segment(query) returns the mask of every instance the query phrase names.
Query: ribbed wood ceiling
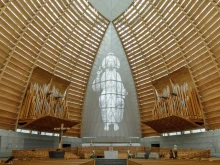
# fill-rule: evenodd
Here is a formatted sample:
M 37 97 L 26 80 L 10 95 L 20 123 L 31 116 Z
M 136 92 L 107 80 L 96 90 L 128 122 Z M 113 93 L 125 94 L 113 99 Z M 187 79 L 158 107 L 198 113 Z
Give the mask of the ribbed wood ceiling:
M 30 0 L 4 1 L 0 0 L 1 12 L 1 24 L 0 65 L 1 69 L 0 82 L 0 128 L 7 129 L 11 129 L 15 128 L 18 112 L 20 108 L 31 76 L 34 68 L 38 66 L 58 76 L 71 82 L 68 92 L 68 103 L 70 115 L 70 119 L 81 121 L 81 115 L 84 97 L 88 80 L 93 63 L 100 44 L 107 28 L 109 21 L 97 12 L 88 1 L 80 0 L 62 0 L 58 1 Z M 72 130 L 72 136 L 79 136 L 80 132 L 80 125 L 76 130 Z
M 109 23 L 109 21 L 96 11 L 88 1 L 84 0 L 14 0 L 0 0 L 0 24 L 1 24 L 0 35 L 0 129 L 14 129 L 16 126 L 18 113 L 31 77 L 34 68 L 38 66 L 48 71 L 53 74 L 71 82 L 68 92 L 68 103 L 70 114 L 70 119 L 81 121 L 81 115 L 87 83 L 94 60 L 101 42 Z M 152 82 L 175 71 L 185 65 L 189 69 L 191 77 L 194 82 L 203 109 L 205 120 L 206 129 L 220 129 L 220 73 L 219 69 L 220 59 L 220 0 L 135 0 L 126 11 L 113 21 L 115 27 L 121 40 L 128 59 L 136 86 L 141 117 L 141 121 L 151 120 L 155 99 Z M 142 125 L 142 135 L 147 136 L 156 135 L 157 133 L 149 127 Z M 80 125 L 74 129 L 67 135 L 74 136 L 80 136 Z
M 113 22 L 120 38 L 127 56 L 133 75 L 136 86 L 139 103 L 141 117 L 141 121 L 152 120 L 152 112 L 156 99 L 154 94 L 154 90 L 152 82 L 173 72 L 183 66 L 189 67 L 190 75 L 194 82 L 202 103 L 205 119 L 206 129 L 220 129 L 220 74 L 219 70 L 220 56 L 220 38 L 219 34 L 220 20 L 220 1 L 204 0 L 205 1 L 193 0 L 146 0 L 147 1 L 139 0 L 133 2 L 128 9 L 117 18 Z M 142 132 L 143 136 L 155 135 L 155 132 L 149 127 L 142 125 Z

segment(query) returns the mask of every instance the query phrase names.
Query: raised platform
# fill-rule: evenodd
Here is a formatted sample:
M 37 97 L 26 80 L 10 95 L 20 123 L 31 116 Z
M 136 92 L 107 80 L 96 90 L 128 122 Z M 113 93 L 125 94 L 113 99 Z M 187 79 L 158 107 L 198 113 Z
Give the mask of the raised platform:
M 24 124 L 18 127 L 20 129 L 26 129 L 39 131 L 50 132 L 59 132 L 56 130 L 54 130 L 54 128 L 59 127 L 62 125 L 60 124 L 64 124 L 64 127 L 68 127 L 70 128 L 79 123 L 78 121 L 69 120 L 67 119 L 63 119 L 51 116 L 46 116 L 36 119 L 21 119 L 19 120 L 19 124 Z
M 95 165 L 127 165 L 127 159 L 95 159 Z
M 197 129 L 202 129 L 203 127 L 197 124 L 192 121 L 188 120 L 178 116 L 172 115 L 174 116 L 171 116 L 159 119 L 143 122 L 143 124 L 145 124 L 149 126 L 155 130 L 156 131 L 160 133 L 174 132 L 186 130 Z

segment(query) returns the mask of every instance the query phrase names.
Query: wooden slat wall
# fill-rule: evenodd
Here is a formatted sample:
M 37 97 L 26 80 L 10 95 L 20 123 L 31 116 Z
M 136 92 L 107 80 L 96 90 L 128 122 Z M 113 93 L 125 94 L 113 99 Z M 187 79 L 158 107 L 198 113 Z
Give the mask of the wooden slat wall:
M 28 1 L 20 0 L 8 1 L 0 0 L 0 22 L 1 26 L 0 35 L 0 107 L 0 128 L 5 129 L 12 129 L 16 128 L 17 117 L 30 79 L 35 66 L 38 66 L 57 76 L 70 81 L 70 85 L 67 98 L 70 115 L 70 119 L 81 121 L 81 116 L 86 88 L 91 69 L 97 52 L 108 25 L 109 21 L 95 10 L 91 4 L 86 0 L 55 1 L 51 0 L 41 0 L 37 1 L 33 0 Z M 80 136 L 80 124 L 78 126 L 67 134 L 71 136 Z
M 107 28 L 109 21 L 96 11 L 89 2 L 85 0 L 66 1 L 38 0 L 40 1 L 31 0 L 29 1 L 17 0 L 12 1 L 0 0 L 0 111 L 0 128 L 5 129 L 11 129 L 16 128 L 16 122 L 20 107 L 32 73 L 36 65 L 58 76 L 71 82 L 68 94 L 68 102 L 71 119 L 81 120 L 81 116 L 88 78 L 97 52 L 101 41 Z M 184 66 L 188 67 L 191 76 L 199 95 L 204 114 L 206 127 L 208 129 L 220 129 L 220 123 L 220 35 L 219 31 L 220 23 L 220 2 L 213 0 L 196 1 L 192 0 L 173 0 L 169 1 L 153 0 L 135 0 L 127 10 L 114 20 L 114 24 L 124 47 L 132 72 L 135 82 L 138 96 L 141 118 L 143 122 L 151 119 L 155 101 L 155 96 L 152 82 L 171 73 Z M 146 126 L 142 126 L 142 136 L 148 136 L 155 135 L 158 133 Z M 80 124 L 67 134 L 75 137 L 80 135 Z
M 220 35 L 219 31 L 220 23 L 220 6 L 218 1 L 206 0 L 205 1 L 183 0 L 173 0 L 169 1 L 153 0 L 137 0 L 131 4 L 127 11 L 126 11 L 113 21 L 126 53 L 129 61 L 136 86 L 139 103 L 141 117 L 141 121 L 146 121 L 152 119 L 152 111 L 154 107 L 155 96 L 153 91 L 152 82 L 171 73 L 183 66 L 188 67 L 193 82 L 200 97 L 200 102 L 203 109 L 206 127 L 208 129 L 220 129 L 220 73 L 219 69 L 220 59 Z M 149 136 L 155 134 L 152 130 L 145 126 L 142 126 L 142 136 Z

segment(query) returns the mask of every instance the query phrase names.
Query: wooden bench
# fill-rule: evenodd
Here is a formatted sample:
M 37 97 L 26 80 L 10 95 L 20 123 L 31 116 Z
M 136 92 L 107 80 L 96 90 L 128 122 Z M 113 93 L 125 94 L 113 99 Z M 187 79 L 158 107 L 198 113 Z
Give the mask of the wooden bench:
M 220 162 L 220 158 L 209 158 L 209 161 L 214 162 L 212 161 L 219 162 Z
M 37 149 L 35 150 L 13 150 L 12 152 L 12 156 L 16 157 L 14 158 L 16 159 L 24 161 L 35 160 L 49 160 L 49 151 L 55 150 L 53 149 Z M 66 150 L 68 151 L 65 151 L 65 154 L 64 159 L 78 159 L 79 157 L 70 150 L 71 151 Z

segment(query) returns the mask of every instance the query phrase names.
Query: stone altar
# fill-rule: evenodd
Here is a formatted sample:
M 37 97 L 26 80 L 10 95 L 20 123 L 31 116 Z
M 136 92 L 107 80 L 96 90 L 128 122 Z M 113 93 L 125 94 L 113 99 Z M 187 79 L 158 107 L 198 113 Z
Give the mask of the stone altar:
M 118 157 L 118 151 L 104 151 L 104 158 L 107 159 L 117 159 Z

